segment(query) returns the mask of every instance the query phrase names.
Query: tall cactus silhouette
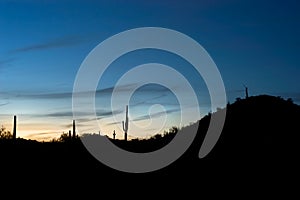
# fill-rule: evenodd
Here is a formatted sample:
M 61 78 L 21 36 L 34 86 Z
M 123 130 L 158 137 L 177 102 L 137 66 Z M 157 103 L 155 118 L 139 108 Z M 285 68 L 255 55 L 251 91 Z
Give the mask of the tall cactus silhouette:
M 16 140 L 16 130 L 17 122 L 17 118 L 15 114 L 14 118 L 13 122 L 14 120 L 13 125 L 13 139 Z
M 124 140 L 127 141 L 127 137 L 128 127 L 128 122 L 129 124 L 128 119 L 128 105 L 126 105 L 126 114 L 125 123 L 123 120 L 122 122 L 124 134 Z
M 248 94 L 248 87 L 245 87 L 245 95 L 246 93 L 245 97 L 248 98 L 249 97 Z
M 116 137 L 115 129 L 113 132 L 113 138 L 115 141 L 115 135 Z
M 249 97 L 248 92 L 248 87 L 247 86 L 243 84 L 245 88 L 245 98 L 247 99 Z
M 75 120 L 73 120 L 73 138 L 77 137 L 76 136 L 76 133 Z

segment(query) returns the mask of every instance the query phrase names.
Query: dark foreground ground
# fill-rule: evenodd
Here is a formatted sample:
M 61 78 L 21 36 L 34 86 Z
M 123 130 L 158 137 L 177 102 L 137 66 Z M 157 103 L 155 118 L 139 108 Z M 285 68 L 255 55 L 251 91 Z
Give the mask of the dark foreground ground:
M 104 165 L 97 160 L 79 143 L 66 144 L 62 143 L 54 144 L 23 144 L 13 145 L 5 150 L 11 152 L 2 155 L 1 168 L 1 180 L 2 188 L 19 189 L 29 188 L 32 192 L 36 190 L 41 190 L 45 193 L 50 190 L 59 191 L 71 196 L 80 192 L 91 194 L 118 190 L 127 192 L 133 190 L 143 191 L 164 192 L 181 193 L 196 194 L 200 191 L 221 190 L 230 191 L 234 193 L 239 192 L 254 194 L 268 191 L 274 194 L 273 192 L 284 191 L 286 187 L 292 190 L 297 185 L 293 185 L 299 181 L 299 156 L 283 155 L 268 155 L 263 152 L 258 155 L 256 151 L 251 155 L 240 152 L 234 155 L 230 155 L 226 153 L 222 153 L 218 147 L 205 158 L 199 159 L 196 155 L 189 151 L 175 162 L 168 166 L 160 170 L 152 172 L 140 174 L 127 173 L 114 170 Z

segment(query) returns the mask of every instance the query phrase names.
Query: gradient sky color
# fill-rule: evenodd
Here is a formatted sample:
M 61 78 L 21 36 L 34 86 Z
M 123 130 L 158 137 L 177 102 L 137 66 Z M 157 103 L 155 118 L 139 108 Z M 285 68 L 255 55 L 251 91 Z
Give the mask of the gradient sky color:
M 300 2 L 288 0 L 283 2 L 276 1 L 200 0 L 185 1 L 175 0 L 164 0 L 140 1 L 136 0 L 82 1 L 63 0 L 59 1 L 9 0 L 1 0 L 0 5 L 0 124 L 11 130 L 12 116 L 18 114 L 18 135 L 25 138 L 43 140 L 48 140 L 59 136 L 70 129 L 72 120 L 72 90 L 76 74 L 83 60 L 94 47 L 110 36 L 129 29 L 148 26 L 163 27 L 179 31 L 193 38 L 203 46 L 214 60 L 223 78 L 229 102 L 233 102 L 238 97 L 244 97 L 244 84 L 248 86 L 250 95 L 268 94 L 293 99 L 295 103 L 300 103 L 300 86 L 298 82 L 300 75 L 299 58 L 300 42 Z M 97 93 L 97 103 L 108 108 L 96 110 L 102 127 L 98 130 L 90 130 L 88 119 L 80 124 L 86 127 L 86 132 L 101 132 L 110 136 L 115 129 L 119 138 L 123 137 L 119 121 L 113 121 L 112 112 L 124 118 L 124 109 L 110 110 L 110 96 L 114 85 L 123 74 L 137 65 L 153 62 L 162 63 L 172 67 L 180 72 L 190 81 L 198 96 L 202 116 L 210 111 L 207 90 L 202 80 L 186 61 L 168 52 L 148 49 L 131 52 L 121 57 L 112 64 L 99 83 Z M 130 130 L 130 137 L 149 137 L 153 132 L 158 130 L 158 125 L 161 120 L 167 120 L 161 131 L 179 123 L 178 115 L 179 109 L 176 97 L 166 88 L 156 85 L 147 85 L 136 92 L 130 102 L 130 119 L 141 126 L 149 125 L 149 111 L 152 115 L 153 125 L 145 129 L 143 133 Z M 133 85 L 122 85 L 121 89 L 126 92 Z M 183 125 L 196 120 L 191 113 L 190 121 L 185 121 Z

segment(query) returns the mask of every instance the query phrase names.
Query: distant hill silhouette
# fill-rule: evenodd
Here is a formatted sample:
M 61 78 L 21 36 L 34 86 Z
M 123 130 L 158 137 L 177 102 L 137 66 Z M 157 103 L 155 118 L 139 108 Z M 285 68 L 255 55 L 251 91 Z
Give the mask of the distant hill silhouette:
M 299 122 L 300 116 L 300 106 L 293 103 L 291 99 L 285 100 L 283 98 L 266 95 L 261 95 L 259 96 L 254 96 L 244 99 L 237 99 L 237 101 L 232 104 L 228 104 L 225 124 L 219 141 L 214 152 L 220 157 L 224 158 L 224 156 L 239 156 L 240 159 L 256 158 L 265 157 L 265 156 L 275 158 L 279 156 L 284 156 L 284 157 L 295 154 L 299 148 L 298 142 L 300 138 L 300 126 Z M 207 126 L 209 116 L 207 116 L 200 121 L 199 127 Z M 201 137 L 201 131 L 199 131 L 198 137 Z
M 287 156 L 291 155 L 297 152 L 298 144 L 300 133 L 300 106 L 293 103 L 291 99 L 285 100 L 283 98 L 266 95 L 254 96 L 243 99 L 238 98 L 233 104 L 227 104 L 226 119 L 222 134 L 211 156 L 214 156 L 219 159 L 237 156 L 241 159 L 258 158 L 265 156 L 272 157 L 276 157 L 281 154 Z M 148 139 L 141 140 L 137 139 L 127 142 L 120 140 L 110 140 L 115 144 L 129 151 L 136 152 L 148 152 L 156 150 L 169 143 L 177 133 L 176 127 L 167 132 L 163 135 L 156 135 Z M 202 118 L 199 122 L 199 127 L 197 136 L 189 152 L 191 154 L 196 157 L 201 145 L 209 124 L 211 113 Z M 188 128 L 192 126 L 198 126 L 196 123 L 183 128 Z
M 21 139 L 15 141 L 7 140 L 0 142 L 0 162 L 6 165 L 1 165 L 0 170 L 7 171 L 9 175 L 21 168 L 25 176 L 34 173 L 40 174 L 44 173 L 53 176 L 68 177 L 64 180 L 82 179 L 87 182 L 89 177 L 103 181 L 117 178 L 123 180 L 119 184 L 123 184 L 125 179 L 131 179 L 135 181 L 152 180 L 163 177 L 168 178 L 180 177 L 189 180 L 207 180 L 213 177 L 229 179 L 234 178 L 240 179 L 241 173 L 246 181 L 264 176 L 270 178 L 278 178 L 289 173 L 296 173 L 298 169 L 300 125 L 300 106 L 293 103 L 291 99 L 286 100 L 280 97 L 265 95 L 260 95 L 237 100 L 233 103 L 227 105 L 227 113 L 224 128 L 220 138 L 213 150 L 203 159 L 198 159 L 198 153 L 207 129 L 211 115 L 216 113 L 208 114 L 200 120 L 197 136 L 188 150 L 175 162 L 163 169 L 147 174 L 130 174 L 116 171 L 102 164 L 89 154 L 79 139 L 62 142 L 47 142 L 43 143 Z M 111 140 L 120 147 L 135 152 L 147 152 L 156 150 L 169 143 L 177 133 L 176 129 L 171 129 L 167 134 L 155 136 L 148 140 L 135 140 L 129 141 Z M 185 129 L 197 124 L 192 124 Z M 101 136 L 89 136 L 97 138 Z

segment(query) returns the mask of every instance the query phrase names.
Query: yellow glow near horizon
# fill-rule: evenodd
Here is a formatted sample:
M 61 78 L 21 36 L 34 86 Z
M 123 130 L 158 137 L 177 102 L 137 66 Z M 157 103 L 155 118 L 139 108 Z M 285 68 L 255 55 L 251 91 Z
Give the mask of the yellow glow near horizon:
M 41 141 L 50 141 L 54 139 L 58 139 L 63 133 L 68 133 L 70 129 L 72 132 L 72 119 L 62 118 L 63 119 L 53 118 L 36 118 L 28 117 L 25 115 L 17 116 L 17 137 L 34 140 Z M 132 120 L 129 125 L 128 140 L 138 138 L 142 139 L 148 138 L 156 134 L 162 134 L 166 131 L 173 126 L 183 126 L 189 122 L 180 122 L 179 115 L 173 115 L 168 117 L 164 116 L 154 117 L 155 118 L 136 121 Z M 113 138 L 113 132 L 115 129 L 116 135 L 116 139 L 124 139 L 124 132 L 122 129 L 122 124 L 118 122 L 118 123 L 112 125 L 108 125 L 114 121 L 110 118 L 106 118 L 98 121 L 98 126 L 93 126 L 94 121 L 84 122 L 76 122 L 76 130 L 78 135 L 81 135 L 85 133 L 96 134 L 106 135 L 111 138 Z M 9 115 L 5 116 L 0 116 L 0 126 L 3 125 L 8 131 L 12 132 L 13 128 L 13 115 Z
M 32 123 L 28 124 L 24 123 L 18 123 L 17 128 L 17 137 L 27 139 L 41 141 L 39 142 L 46 141 L 44 142 L 50 141 L 54 139 L 58 139 L 63 133 L 67 133 L 71 130 L 72 132 L 72 129 L 61 129 L 56 128 L 51 124 L 40 124 L 36 123 L 36 124 Z M 116 139 L 124 139 L 124 132 L 117 126 L 103 126 L 100 132 L 102 136 L 103 135 L 106 135 L 111 138 L 113 138 L 113 132 L 115 129 L 116 135 Z M 129 130 L 128 135 L 128 139 L 143 138 L 148 138 L 155 134 L 164 132 L 164 130 L 168 130 L 168 128 L 160 130 L 157 131 L 159 132 L 147 131 L 143 132 L 143 134 L 137 134 L 134 129 Z M 6 129 L 12 133 L 12 123 L 4 123 L 3 125 Z M 99 134 L 99 131 L 86 131 L 86 133 L 92 133 Z M 144 121 L 146 122 L 139 122 L 139 124 L 149 124 L 149 122 Z M 84 134 L 82 133 L 76 132 L 80 135 Z

